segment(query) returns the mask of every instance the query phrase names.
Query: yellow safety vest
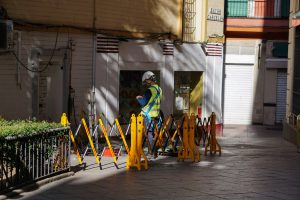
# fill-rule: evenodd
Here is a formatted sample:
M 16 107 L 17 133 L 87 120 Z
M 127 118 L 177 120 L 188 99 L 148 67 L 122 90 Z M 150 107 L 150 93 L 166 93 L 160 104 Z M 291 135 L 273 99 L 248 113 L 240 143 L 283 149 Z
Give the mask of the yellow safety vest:
M 159 115 L 162 92 L 161 88 L 157 85 L 153 85 L 149 87 L 149 88 L 151 92 L 151 97 L 147 104 L 142 108 L 143 114 L 148 115 L 150 117 L 158 117 Z M 158 90 L 159 92 L 158 97 L 157 94 Z M 155 101 L 154 102 L 154 103 L 151 102 Z M 157 95 L 157 99 L 156 97 Z M 151 106 L 152 104 L 152 108 Z M 148 114 L 147 112 L 148 110 Z

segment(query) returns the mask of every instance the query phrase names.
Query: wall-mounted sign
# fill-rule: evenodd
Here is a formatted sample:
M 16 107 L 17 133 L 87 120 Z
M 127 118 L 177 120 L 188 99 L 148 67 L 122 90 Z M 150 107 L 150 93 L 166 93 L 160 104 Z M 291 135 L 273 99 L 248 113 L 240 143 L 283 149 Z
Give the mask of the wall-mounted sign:
M 210 8 L 210 14 L 222 15 L 221 14 L 221 9 L 217 8 Z
M 225 41 L 225 37 L 224 36 L 220 36 L 216 34 L 212 34 L 214 35 L 210 35 L 207 40 L 208 43 L 224 43 Z
M 207 19 L 207 20 L 216 21 L 224 22 L 222 21 L 224 21 L 224 17 L 220 14 L 222 14 L 222 10 L 218 8 L 211 8 L 209 9 L 209 13 Z

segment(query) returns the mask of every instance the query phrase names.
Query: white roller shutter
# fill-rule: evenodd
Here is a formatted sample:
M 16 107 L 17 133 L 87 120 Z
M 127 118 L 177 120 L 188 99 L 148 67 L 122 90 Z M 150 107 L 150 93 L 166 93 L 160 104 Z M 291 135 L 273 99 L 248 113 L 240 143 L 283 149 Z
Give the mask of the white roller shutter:
M 287 73 L 284 71 L 278 71 L 277 75 L 276 94 L 276 123 L 282 123 L 286 113 L 286 97 L 287 79 Z
M 224 103 L 224 124 L 242 124 L 247 125 L 252 123 L 253 98 L 253 65 L 240 65 L 225 65 L 225 80 Z

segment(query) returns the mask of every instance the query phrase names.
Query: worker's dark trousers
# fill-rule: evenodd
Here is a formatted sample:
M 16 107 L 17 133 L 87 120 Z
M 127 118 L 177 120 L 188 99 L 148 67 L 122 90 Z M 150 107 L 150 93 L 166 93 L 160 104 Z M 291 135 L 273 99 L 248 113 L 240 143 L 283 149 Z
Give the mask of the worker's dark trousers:
M 144 116 L 145 121 L 145 125 L 147 129 L 149 142 L 150 142 L 151 148 L 153 148 L 154 142 L 154 136 L 153 138 L 154 132 L 154 128 L 156 125 L 157 123 L 158 129 L 159 131 L 160 129 L 161 124 L 159 119 L 157 118 L 152 118 Z M 150 152 L 153 153 L 155 152 Z

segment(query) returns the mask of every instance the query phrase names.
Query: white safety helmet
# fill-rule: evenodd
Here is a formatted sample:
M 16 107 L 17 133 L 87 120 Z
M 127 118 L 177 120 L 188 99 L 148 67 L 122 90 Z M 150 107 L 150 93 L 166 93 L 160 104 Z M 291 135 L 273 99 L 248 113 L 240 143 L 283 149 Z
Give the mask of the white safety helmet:
M 156 82 L 156 78 L 154 73 L 150 71 L 148 71 L 144 73 L 142 77 L 142 82 L 143 84 L 146 80 L 150 80 Z

